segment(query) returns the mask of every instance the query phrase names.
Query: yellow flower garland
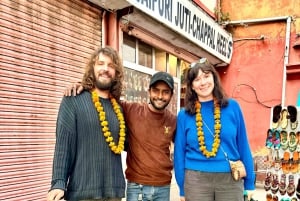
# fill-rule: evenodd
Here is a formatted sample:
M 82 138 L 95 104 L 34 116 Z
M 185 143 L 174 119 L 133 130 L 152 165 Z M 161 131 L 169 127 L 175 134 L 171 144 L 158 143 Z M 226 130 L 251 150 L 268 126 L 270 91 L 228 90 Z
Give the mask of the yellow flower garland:
M 116 145 L 110 131 L 108 126 L 108 122 L 106 119 L 104 108 L 102 106 L 99 100 L 99 98 L 95 90 L 91 92 L 92 96 L 92 100 L 95 106 L 95 107 L 99 114 L 99 118 L 100 124 L 102 127 L 102 131 L 105 138 L 112 152 L 116 154 L 122 154 L 120 153 L 124 150 L 125 134 L 126 136 L 125 129 L 125 121 L 119 105 L 115 99 L 114 98 L 110 98 L 115 114 L 116 113 L 119 123 L 119 129 L 120 127 L 119 134 L 119 140 L 118 145 Z
M 205 140 L 204 133 L 202 127 L 203 125 L 201 112 L 201 105 L 198 101 L 195 103 L 196 111 L 196 121 L 197 131 L 199 146 L 200 151 L 208 158 L 213 157 L 215 157 L 218 150 L 220 146 L 220 135 L 221 127 L 220 118 L 221 114 L 220 105 L 216 102 L 218 101 L 214 100 L 214 122 L 215 120 L 214 131 L 215 131 L 214 140 L 211 151 L 208 151 L 205 144 Z

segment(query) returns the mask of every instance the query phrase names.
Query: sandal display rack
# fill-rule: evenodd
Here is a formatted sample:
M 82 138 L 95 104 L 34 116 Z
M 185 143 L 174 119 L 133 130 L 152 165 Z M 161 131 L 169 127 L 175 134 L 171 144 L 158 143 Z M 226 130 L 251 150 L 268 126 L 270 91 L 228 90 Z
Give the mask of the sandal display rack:
M 272 108 L 270 128 L 267 130 L 266 143 L 265 145 L 269 151 L 266 163 L 267 163 L 267 169 L 264 181 L 264 188 L 266 192 L 266 201 L 300 201 L 300 108 L 289 104 L 287 107 L 282 107 L 281 105 L 277 105 Z

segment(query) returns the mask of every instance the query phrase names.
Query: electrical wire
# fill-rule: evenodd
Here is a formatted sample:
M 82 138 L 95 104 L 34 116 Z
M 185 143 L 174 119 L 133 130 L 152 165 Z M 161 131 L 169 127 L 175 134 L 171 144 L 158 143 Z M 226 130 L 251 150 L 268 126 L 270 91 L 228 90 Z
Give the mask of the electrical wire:
M 268 108 L 272 108 L 272 106 L 269 106 L 265 104 L 259 100 L 257 94 L 256 89 L 252 86 L 248 84 L 242 84 L 244 83 L 236 85 L 232 92 L 232 97 L 235 97 L 233 96 L 235 91 L 237 87 L 242 86 L 246 86 L 252 89 L 252 91 L 253 91 L 257 102 L 264 107 Z

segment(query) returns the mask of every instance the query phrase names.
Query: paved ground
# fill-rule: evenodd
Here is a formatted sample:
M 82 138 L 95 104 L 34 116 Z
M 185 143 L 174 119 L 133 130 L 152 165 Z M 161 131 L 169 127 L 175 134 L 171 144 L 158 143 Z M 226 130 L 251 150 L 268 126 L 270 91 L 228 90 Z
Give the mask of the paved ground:
M 254 193 L 253 199 L 259 201 L 266 201 L 266 191 L 264 189 L 262 184 L 260 183 L 258 183 L 256 187 L 255 195 Z M 179 197 L 178 188 L 175 180 L 175 176 L 173 174 L 171 185 L 171 197 L 170 201 L 180 201 Z M 125 163 L 126 154 L 122 154 L 123 166 L 125 170 L 126 167 L 126 161 Z M 121 200 L 123 201 L 127 200 L 125 198 Z

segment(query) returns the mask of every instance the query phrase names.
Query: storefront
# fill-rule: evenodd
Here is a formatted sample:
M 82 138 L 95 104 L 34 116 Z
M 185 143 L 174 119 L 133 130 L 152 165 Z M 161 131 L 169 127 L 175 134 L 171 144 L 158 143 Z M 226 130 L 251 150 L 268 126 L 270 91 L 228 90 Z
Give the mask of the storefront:
M 175 97 L 170 105 L 170 109 L 176 113 L 180 107 L 180 99 L 179 95 L 181 90 L 180 81 L 183 70 L 188 67 L 190 63 L 204 57 L 206 58 L 217 67 L 222 66 L 227 66 L 231 61 L 233 50 L 233 44 L 231 34 L 228 33 L 220 26 L 201 8 L 195 2 L 180 0 L 158 1 L 140 1 L 136 0 L 104 1 L 100 2 L 91 0 L 94 3 L 110 11 L 107 23 L 108 28 L 119 26 L 115 29 L 107 29 L 108 35 L 108 44 L 114 46 L 119 49 L 124 61 L 124 65 L 127 71 L 126 82 L 129 85 L 126 99 L 137 101 L 147 101 L 146 97 L 134 94 L 141 94 L 139 90 L 143 88 L 143 93 L 146 94 L 148 83 L 151 75 L 156 71 L 165 71 L 171 73 L 175 80 L 176 86 Z M 132 88 L 131 83 L 137 90 L 132 93 Z M 112 36 L 115 39 L 111 40 Z
M 17 200 L 43 200 L 49 188 L 51 179 L 52 161 L 55 139 L 56 118 L 63 91 L 68 85 L 81 79 L 85 64 L 96 47 L 108 45 L 117 48 L 122 56 L 126 70 L 126 94 L 123 98 L 129 101 L 147 102 L 147 91 L 151 75 L 157 71 L 167 71 L 174 77 L 176 85 L 175 95 L 169 108 L 176 114 L 180 107 L 180 81 L 183 69 L 188 67 L 190 63 L 204 57 L 208 58 L 215 66 L 226 66 L 230 63 L 233 51 L 232 37 L 209 16 L 206 12 L 191 1 L 179 0 L 155 0 L 151 1 L 115 0 L 47 0 L 43 1 L 35 0 L 30 1 L 2 0 L 0 4 L 0 57 L 1 61 L 0 70 L 0 104 L 0 200 L 12 201 Z

